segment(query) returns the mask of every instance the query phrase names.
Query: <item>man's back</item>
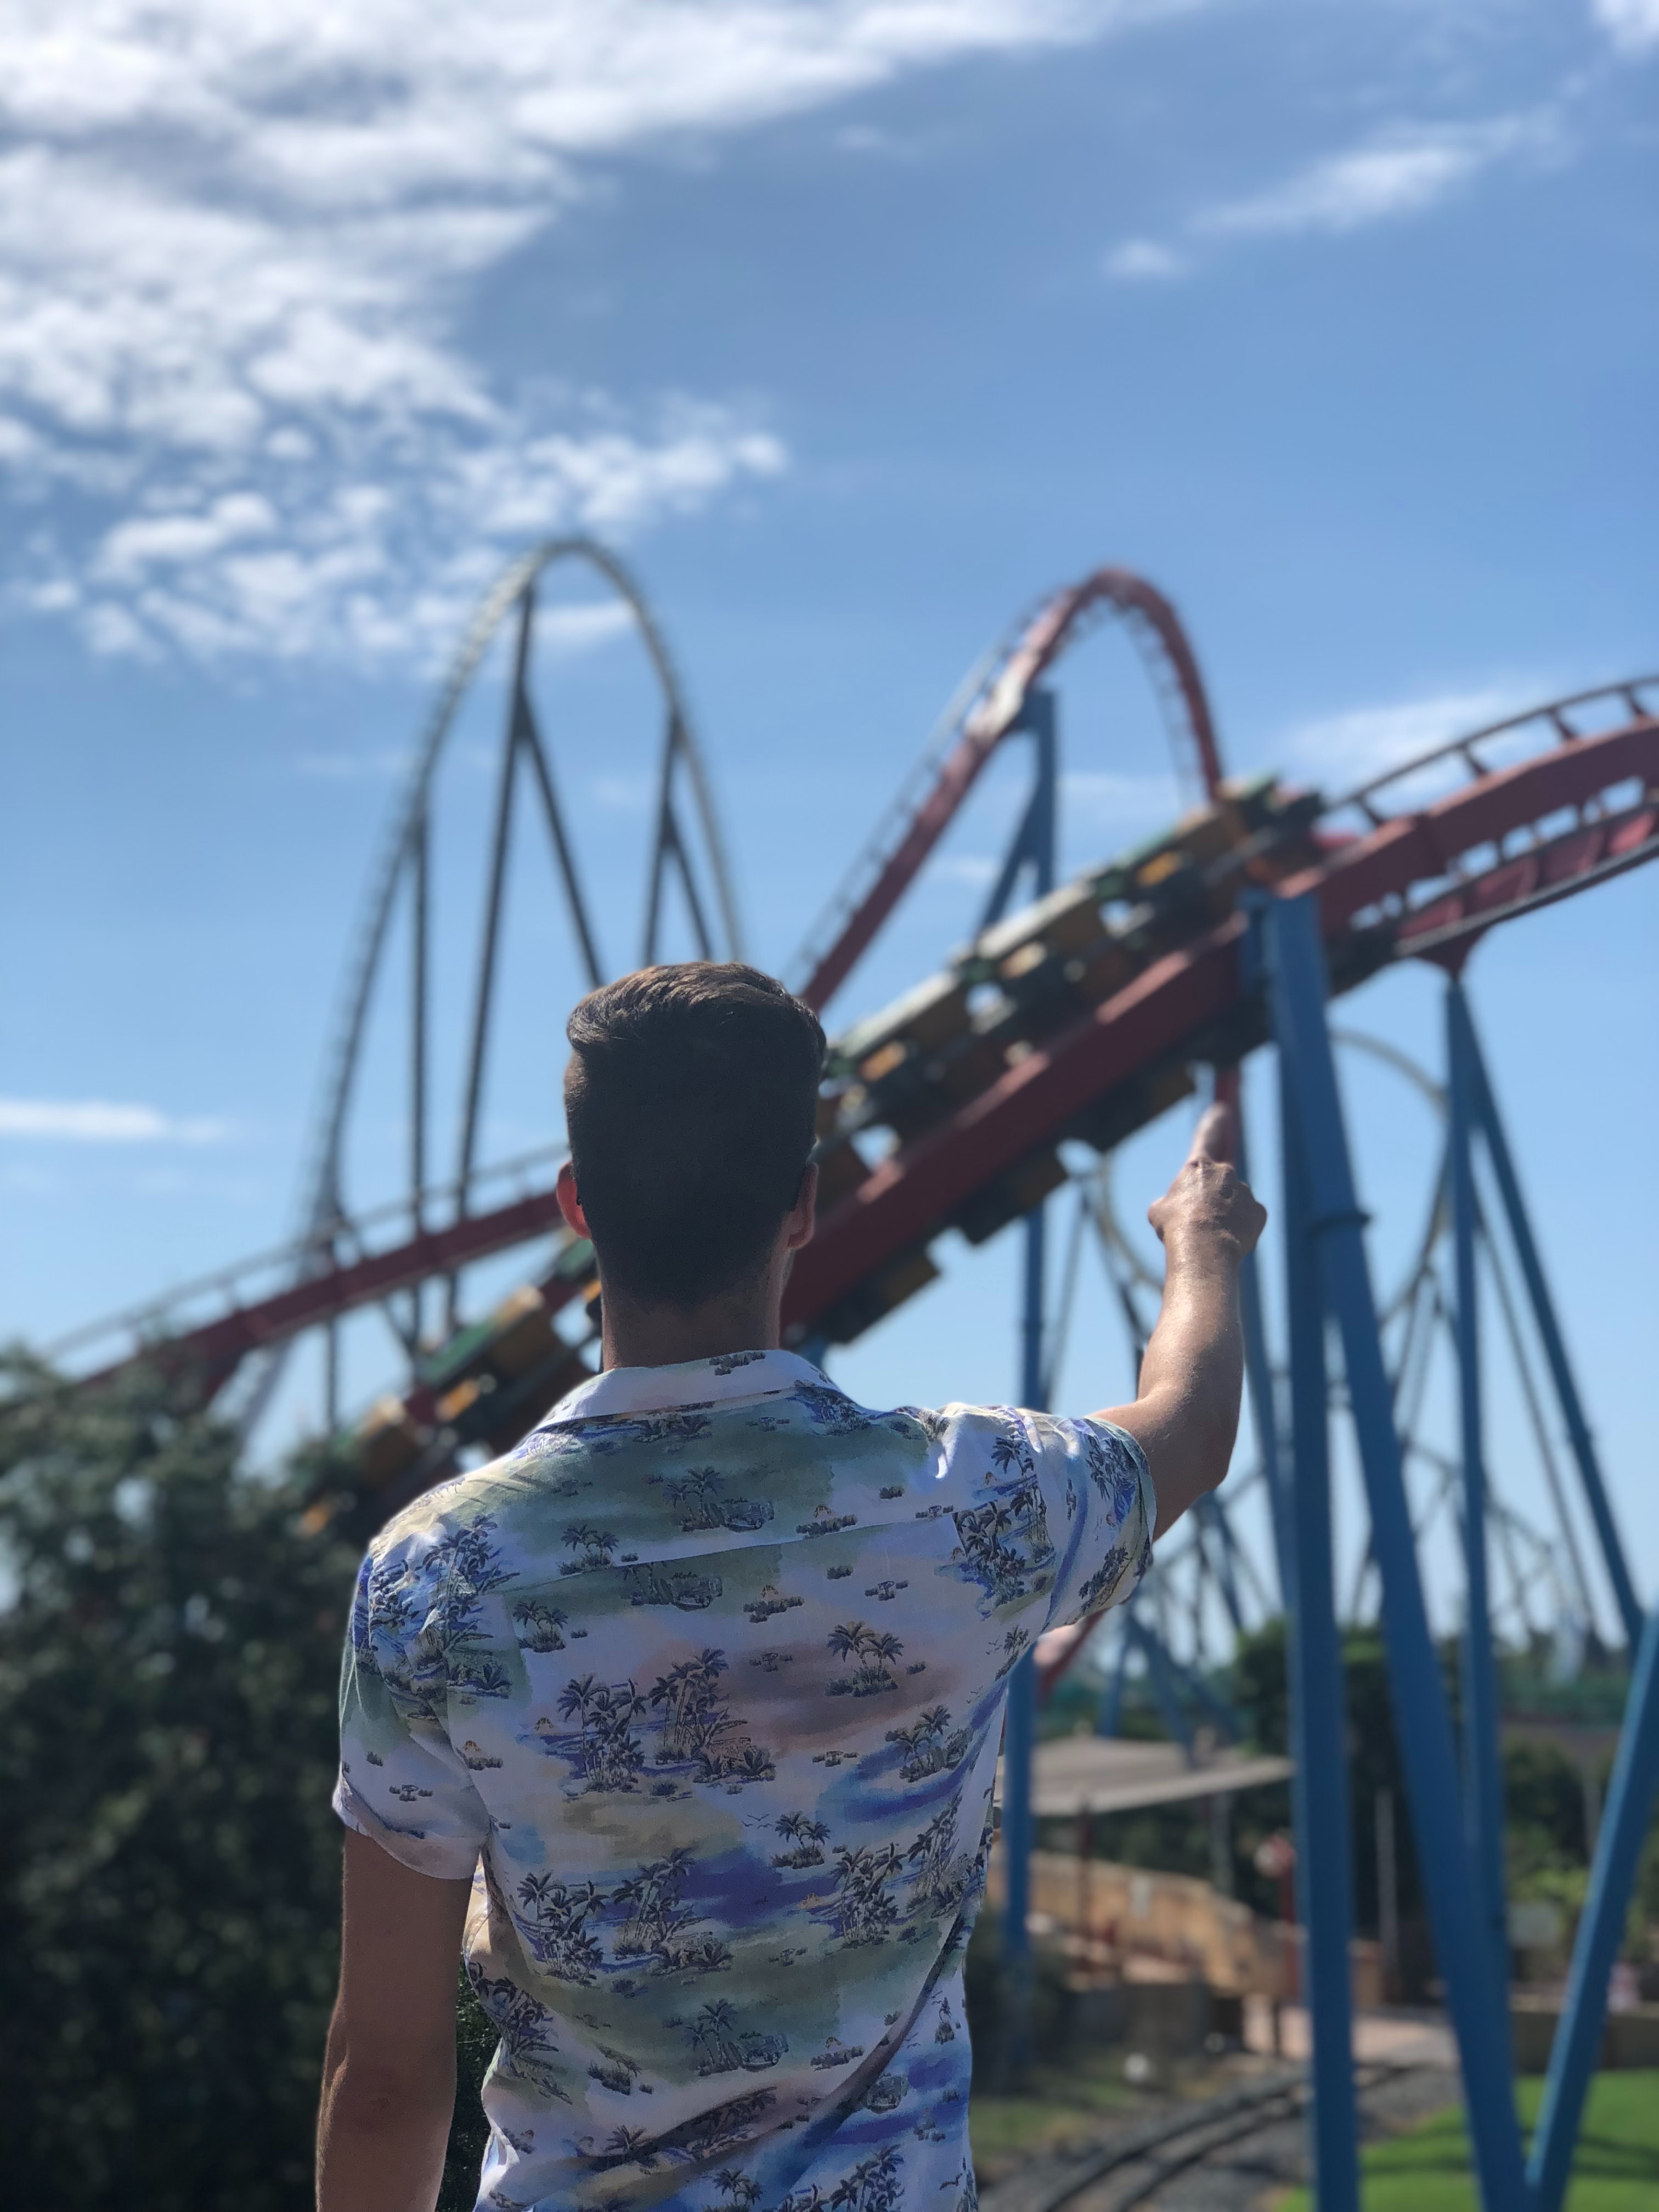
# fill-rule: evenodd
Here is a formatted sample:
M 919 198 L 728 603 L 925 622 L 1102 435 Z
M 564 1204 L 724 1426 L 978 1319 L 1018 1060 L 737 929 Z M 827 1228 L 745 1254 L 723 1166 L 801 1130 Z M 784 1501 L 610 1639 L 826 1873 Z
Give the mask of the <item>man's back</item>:
M 1042 1630 L 1124 1595 L 1147 1562 L 1155 1511 L 1140 1449 L 1118 1429 L 1005 1410 L 866 1412 L 802 1359 L 777 1351 L 609 1372 L 571 1395 L 515 1453 L 416 1502 L 375 1543 L 361 1578 L 343 1694 L 342 1815 L 412 1869 L 453 1878 L 480 1864 L 466 1939 L 468 1978 L 503 2039 L 484 2096 L 494 2129 L 482 2187 L 489 2204 L 757 2206 L 758 2212 L 972 2203 L 961 1955 L 983 1882 L 1006 1676 Z

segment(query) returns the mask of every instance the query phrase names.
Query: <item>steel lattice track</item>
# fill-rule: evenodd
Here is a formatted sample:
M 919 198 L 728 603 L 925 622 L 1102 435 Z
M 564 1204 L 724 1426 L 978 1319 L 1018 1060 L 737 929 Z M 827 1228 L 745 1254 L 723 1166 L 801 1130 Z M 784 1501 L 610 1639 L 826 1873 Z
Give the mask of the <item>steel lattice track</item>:
M 784 1316 L 793 1340 L 853 1336 L 933 1276 L 928 1242 L 953 1224 L 977 1238 L 1032 1202 L 1031 1176 L 1054 1178 L 1055 1142 L 1069 1133 L 1115 1144 L 1189 1087 L 1188 1061 L 1233 1062 L 1264 1035 L 1261 1004 L 1246 973 L 1244 896 L 1254 886 L 1316 896 L 1335 989 L 1347 988 L 1392 959 L 1421 956 L 1456 966 L 1481 933 L 1659 857 L 1659 725 L 1644 695 L 1659 679 L 1643 678 L 1551 703 L 1437 749 L 1328 806 L 1284 806 L 1255 830 L 1234 798 L 1176 828 L 1158 850 L 1182 860 L 1185 907 L 1145 905 L 1112 925 L 1101 902 L 1133 888 L 1133 860 L 1094 878 L 1096 942 L 1139 945 L 1137 972 L 1107 992 L 1013 989 L 1009 1048 L 958 1103 L 939 1091 L 926 1122 L 906 1139 L 873 1170 L 836 1133 L 839 1158 L 826 1157 L 818 1233 L 793 1270 Z M 246 1358 L 402 1290 L 558 1229 L 551 1180 L 494 1206 L 325 1264 L 295 1247 L 282 1289 L 243 1303 L 234 1269 L 211 1286 L 227 1304 L 217 1316 L 180 1329 L 176 1300 L 118 1318 L 129 1347 L 88 1381 L 147 1356 L 192 1376 L 210 1398 Z M 551 1326 L 558 1311 L 592 1288 L 585 1248 L 563 1245 L 550 1271 L 501 1310 L 494 1334 L 516 1331 L 514 1359 L 492 1362 L 487 1324 L 466 1358 L 441 1354 L 395 1413 L 398 1443 L 371 1483 L 389 1506 L 447 1468 L 460 1443 L 509 1443 L 574 1376 L 575 1352 Z M 1082 586 L 1043 611 L 964 720 L 977 764 L 1091 601 Z M 941 790 L 959 805 L 973 777 L 947 760 L 915 811 L 929 835 L 908 840 L 819 963 L 819 978 L 846 971 L 939 835 Z M 1065 947 L 1049 900 L 992 933 L 1038 981 L 1060 975 Z M 1571 715 L 1610 706 L 1629 717 L 1619 726 L 1583 735 Z M 1069 918 L 1088 908 L 1076 884 L 1055 897 Z M 1222 851 L 1207 852 L 1206 823 L 1231 822 Z M 1424 783 L 1450 775 L 1455 787 L 1425 799 Z M 987 958 L 958 975 L 1006 972 Z M 1194 665 L 1191 689 L 1209 728 Z

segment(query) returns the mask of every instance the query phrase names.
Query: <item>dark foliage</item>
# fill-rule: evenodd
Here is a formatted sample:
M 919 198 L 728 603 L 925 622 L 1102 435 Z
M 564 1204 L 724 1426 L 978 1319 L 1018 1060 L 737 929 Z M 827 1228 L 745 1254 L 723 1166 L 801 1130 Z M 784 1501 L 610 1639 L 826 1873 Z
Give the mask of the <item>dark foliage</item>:
M 161 2212 L 230 2202 L 250 2209 L 303 2203 L 323 2036 L 335 1977 L 340 1839 L 328 1802 L 333 1774 L 337 1656 L 356 1561 L 342 1546 L 299 1532 L 294 1488 L 238 1477 L 231 1431 L 180 1412 L 163 1382 L 139 1376 L 99 1394 L 71 1392 L 25 1361 L 9 1360 L 0 1407 L 0 1543 L 15 1592 L 0 1619 L 0 1689 L 8 1717 L 0 1766 L 6 1814 L 3 2042 L 9 2201 L 21 2209 L 137 2203 Z
M 435 2212 L 472 2212 L 489 2130 L 478 2098 L 483 2077 L 498 2045 L 496 2031 L 477 2003 L 462 1974 L 458 1980 L 457 2017 L 457 2094 L 445 2171 Z
M 1423 1911 L 1421 1887 L 1411 1834 L 1405 1784 L 1395 1730 L 1383 1646 L 1374 1629 L 1349 1629 L 1343 1637 L 1354 1888 L 1354 1920 L 1358 1930 L 1375 1935 L 1378 1920 L 1376 1812 L 1378 1792 L 1386 1790 L 1393 1794 L 1400 1906 L 1403 1919 L 1415 1919 Z M 1232 1697 L 1261 1748 L 1279 1753 L 1288 1747 L 1288 1694 L 1284 1622 L 1274 1620 L 1239 1642 L 1232 1674 Z M 1448 1670 L 1448 1686 L 1455 1694 L 1455 1657 Z
M 97 2212 L 104 2206 L 183 2212 L 234 2203 L 240 2212 L 298 2212 L 311 2203 L 312 2141 L 325 2027 L 337 1974 L 340 1831 L 328 1804 L 335 1771 L 338 1657 L 357 1557 L 354 1542 L 301 1531 L 298 1509 L 318 1470 L 303 1460 L 275 1482 L 238 1474 L 234 1433 L 189 1411 L 153 1376 L 94 1394 L 71 1391 L 25 1357 L 0 1360 L 0 1559 L 9 1589 L 0 1620 L 0 1800 L 5 1807 L 0 2042 L 6 2204 L 20 2212 Z M 471 2205 L 483 2139 L 475 2095 L 491 2040 L 469 1998 L 463 2006 L 453 2203 Z

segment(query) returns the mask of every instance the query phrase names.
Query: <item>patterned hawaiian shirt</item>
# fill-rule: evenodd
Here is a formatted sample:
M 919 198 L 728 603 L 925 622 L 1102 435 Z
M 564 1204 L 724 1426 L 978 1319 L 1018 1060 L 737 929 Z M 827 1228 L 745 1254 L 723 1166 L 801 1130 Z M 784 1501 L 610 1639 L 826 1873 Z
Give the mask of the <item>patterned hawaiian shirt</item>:
M 464 1948 L 470 1986 L 501 2034 L 483 2094 L 492 2130 L 477 2203 L 505 2212 L 973 2212 L 962 1955 L 984 1885 L 1006 1680 L 1042 1631 L 1128 1595 L 1148 1562 L 1155 1504 L 1139 1447 L 1109 1424 L 1000 1408 L 866 1410 L 794 1354 L 747 1352 L 673 1367 L 611 1370 L 574 1390 L 514 1451 L 417 1499 L 374 1541 L 361 1572 L 343 1672 L 339 1815 L 413 1869 L 475 1881 Z

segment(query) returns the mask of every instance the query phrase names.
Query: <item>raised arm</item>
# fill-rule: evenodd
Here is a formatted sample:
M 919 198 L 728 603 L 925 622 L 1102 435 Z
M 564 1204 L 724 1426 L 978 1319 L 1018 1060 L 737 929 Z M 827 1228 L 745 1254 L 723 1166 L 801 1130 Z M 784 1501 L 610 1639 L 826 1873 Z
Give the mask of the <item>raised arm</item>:
M 1148 1218 L 1166 1249 L 1166 1279 L 1160 1316 L 1144 1354 L 1137 1397 L 1132 1405 L 1105 1410 L 1102 1416 L 1134 1436 L 1147 1457 L 1158 1503 L 1156 1535 L 1160 1537 L 1200 1495 L 1217 1487 L 1226 1474 L 1237 1426 L 1243 1384 L 1243 1350 L 1239 1303 L 1239 1268 L 1265 1226 L 1266 1212 L 1229 1163 L 1235 1140 L 1232 1109 L 1220 1105 L 1210 1108 L 1199 1125 L 1189 1155 L 1166 1194 L 1149 1208 Z

